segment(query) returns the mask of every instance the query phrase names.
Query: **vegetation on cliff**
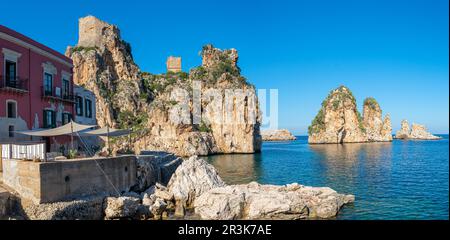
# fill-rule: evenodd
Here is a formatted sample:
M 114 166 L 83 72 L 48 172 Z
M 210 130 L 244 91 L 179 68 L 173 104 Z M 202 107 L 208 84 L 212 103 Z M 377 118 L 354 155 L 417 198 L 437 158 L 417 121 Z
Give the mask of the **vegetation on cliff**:
M 377 101 L 372 97 L 369 97 L 365 99 L 363 104 L 365 105 L 363 106 L 367 106 L 369 107 L 373 110 L 377 110 L 379 109 L 379 105 Z
M 356 99 L 351 91 L 346 86 L 340 86 L 330 92 L 323 102 L 319 111 L 308 128 L 308 143 L 338 143 L 361 142 L 392 141 L 392 136 L 391 134 L 392 130 L 389 115 L 387 115 L 383 121 L 381 108 L 377 102 L 373 97 L 369 97 L 364 100 L 363 115 L 357 109 Z
M 77 46 L 68 48 L 66 55 L 72 58 L 74 65 L 74 82 L 81 84 L 96 94 L 97 119 L 98 125 L 102 127 L 108 125 L 114 128 L 133 128 L 132 138 L 127 141 L 119 141 L 112 147 L 116 150 L 133 147 L 136 152 L 143 149 L 169 151 L 183 156 L 194 155 L 204 155 L 214 153 L 248 153 L 259 151 L 260 147 L 258 105 L 253 102 L 253 94 L 257 102 L 255 89 L 241 74 L 237 64 L 238 54 L 235 49 L 222 50 L 206 44 L 200 53 L 202 58 L 201 66 L 194 68 L 188 73 L 184 72 L 157 74 L 142 72 L 134 61 L 131 54 L 131 45 L 120 38 L 120 30 L 115 26 L 91 16 L 79 20 L 80 34 Z M 242 100 L 242 104 L 254 108 L 258 116 L 257 122 L 251 121 L 238 127 L 217 123 L 216 118 L 224 114 L 225 110 L 219 107 L 212 108 L 205 120 L 200 124 L 188 123 L 178 124 L 171 121 L 172 106 L 177 105 L 181 99 L 192 98 L 193 81 L 201 81 L 202 92 L 212 88 L 219 90 L 224 96 L 226 89 L 250 90 L 249 96 Z M 233 108 L 233 121 L 238 121 L 237 116 L 246 115 L 241 108 Z M 189 96 L 178 94 L 178 89 L 183 89 L 187 91 Z M 202 101 L 201 110 L 205 109 L 210 102 Z
M 356 108 L 356 99 L 351 91 L 345 86 L 341 85 L 340 87 L 331 91 L 321 105 L 321 108 L 318 113 L 313 120 L 311 124 L 308 128 L 308 133 L 309 135 L 320 132 L 325 131 L 326 127 L 325 122 L 325 114 L 327 110 L 327 107 L 331 106 L 332 110 L 336 112 L 339 108 L 343 108 L 343 103 L 348 99 Z M 358 111 L 356 111 L 360 129 L 365 132 L 361 115 Z

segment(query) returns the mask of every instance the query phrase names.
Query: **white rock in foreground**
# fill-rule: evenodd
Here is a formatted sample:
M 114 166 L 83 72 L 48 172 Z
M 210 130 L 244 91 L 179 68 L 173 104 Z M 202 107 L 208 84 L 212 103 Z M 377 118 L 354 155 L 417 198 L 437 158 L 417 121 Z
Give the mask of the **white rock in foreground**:
M 216 188 L 212 189 L 195 199 L 194 203 L 195 213 L 199 215 L 203 219 L 229 220 L 232 219 L 291 219 L 318 218 L 330 218 L 336 216 L 340 208 L 345 204 L 354 202 L 354 195 L 348 195 L 340 194 L 328 187 L 307 187 L 295 183 L 283 186 L 269 185 L 261 185 L 253 181 L 252 183 L 244 185 L 234 185 Z
M 104 211 L 105 215 L 105 219 L 114 219 L 129 218 L 133 218 L 136 214 L 140 206 L 140 200 L 139 198 L 131 197 L 125 197 L 121 196 L 123 197 L 109 197 L 105 198 L 104 208 L 106 209 Z
M 297 138 L 291 134 L 287 129 L 277 129 L 275 130 L 262 130 L 261 132 L 262 140 L 265 141 L 285 141 L 294 140 Z
M 194 200 L 201 195 L 211 189 L 225 186 L 225 184 L 216 172 L 215 168 L 204 160 L 200 159 L 195 155 L 187 160 L 183 161 L 172 176 L 168 184 L 168 191 L 172 194 L 177 205 L 182 205 L 185 207 L 191 206 Z

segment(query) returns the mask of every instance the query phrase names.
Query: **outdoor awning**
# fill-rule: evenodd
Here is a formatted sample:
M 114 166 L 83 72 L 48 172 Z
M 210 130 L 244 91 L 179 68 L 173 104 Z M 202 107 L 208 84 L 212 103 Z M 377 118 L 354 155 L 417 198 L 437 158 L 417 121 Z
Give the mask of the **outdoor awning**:
M 130 134 L 131 131 L 128 129 L 117 129 L 105 127 L 98 129 L 79 132 L 78 135 L 83 136 L 101 136 L 108 137 L 106 136 L 115 137 L 122 136 Z
M 72 121 L 72 122 L 69 123 L 59 127 L 51 129 L 40 129 L 21 131 L 14 131 L 17 133 L 32 136 L 48 137 L 53 136 L 68 135 L 91 128 L 96 127 L 95 125 L 83 125 Z

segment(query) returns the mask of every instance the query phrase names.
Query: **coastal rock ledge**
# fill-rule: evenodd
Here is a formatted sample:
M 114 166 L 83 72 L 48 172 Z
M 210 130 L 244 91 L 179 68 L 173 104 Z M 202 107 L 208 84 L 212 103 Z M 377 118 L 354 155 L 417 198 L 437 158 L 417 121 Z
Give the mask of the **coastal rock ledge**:
M 173 193 L 177 209 L 183 209 L 176 212 L 179 213 L 184 212 L 184 208 L 194 208 L 195 213 L 203 219 L 227 220 L 232 219 L 295 219 L 318 218 L 330 218 L 336 216 L 340 208 L 345 204 L 354 202 L 354 195 L 348 195 L 340 194 L 328 187 L 308 187 L 295 183 L 282 186 L 272 185 L 262 185 L 255 182 L 241 185 L 226 185 L 218 175 L 214 167 L 202 159 L 195 156 L 184 162 L 179 167 L 170 181 L 168 186 L 169 192 Z
M 295 136 L 286 129 L 271 129 L 269 130 L 261 130 L 261 136 L 263 141 L 286 141 L 295 140 L 296 138 Z
M 428 132 L 425 126 L 423 125 L 418 124 L 414 123 L 411 125 L 411 129 L 409 128 L 409 124 L 407 120 L 403 120 L 401 123 L 401 128 L 400 130 L 396 132 L 396 134 L 395 138 L 398 139 L 407 139 L 428 140 L 438 140 L 442 138 L 437 136 L 436 136 Z
M 196 199 L 194 203 L 195 213 L 201 216 L 202 219 L 224 220 L 241 219 L 269 219 L 292 220 L 311 218 L 331 218 L 337 215 L 341 207 L 345 204 L 354 202 L 354 196 L 340 194 L 328 187 L 310 187 L 301 185 L 297 183 L 288 184 L 283 186 L 269 185 L 262 185 L 255 182 L 242 185 L 234 185 L 212 189 Z

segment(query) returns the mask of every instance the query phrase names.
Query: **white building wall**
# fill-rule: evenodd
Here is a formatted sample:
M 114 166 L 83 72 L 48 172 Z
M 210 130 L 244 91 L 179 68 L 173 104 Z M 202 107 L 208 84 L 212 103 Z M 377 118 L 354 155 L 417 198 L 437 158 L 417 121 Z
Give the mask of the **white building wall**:
M 75 86 L 74 91 L 75 96 L 77 96 L 82 97 L 83 101 L 83 115 L 79 117 L 76 113 L 76 106 L 75 109 L 75 114 L 74 118 L 77 123 L 89 125 L 95 125 L 97 124 L 96 117 L 96 98 L 94 93 L 80 86 Z M 92 104 L 92 117 L 90 118 L 86 116 L 86 109 L 87 107 L 85 103 L 87 98 L 88 99 L 90 100 Z

